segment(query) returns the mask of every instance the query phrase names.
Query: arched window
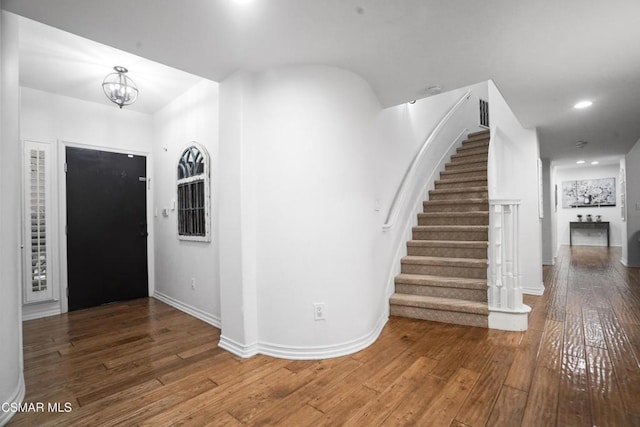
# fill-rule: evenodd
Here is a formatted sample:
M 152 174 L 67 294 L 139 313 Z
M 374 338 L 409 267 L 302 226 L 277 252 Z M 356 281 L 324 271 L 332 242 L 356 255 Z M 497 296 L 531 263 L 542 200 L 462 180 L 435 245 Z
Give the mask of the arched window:
M 207 151 L 202 145 L 192 142 L 183 152 L 179 159 L 177 170 L 178 236 L 180 240 L 205 241 L 210 241 L 210 229 L 209 158 Z

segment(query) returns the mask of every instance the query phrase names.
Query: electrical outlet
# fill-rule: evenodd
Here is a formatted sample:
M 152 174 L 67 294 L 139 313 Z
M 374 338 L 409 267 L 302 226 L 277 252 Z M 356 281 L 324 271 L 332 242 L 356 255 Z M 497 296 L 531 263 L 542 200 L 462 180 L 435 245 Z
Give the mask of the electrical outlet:
M 317 321 L 321 320 L 325 320 L 325 303 L 315 303 L 313 304 L 314 314 L 314 320 Z
M 196 280 L 197 279 L 193 278 L 191 280 L 191 289 L 194 290 L 196 289 Z

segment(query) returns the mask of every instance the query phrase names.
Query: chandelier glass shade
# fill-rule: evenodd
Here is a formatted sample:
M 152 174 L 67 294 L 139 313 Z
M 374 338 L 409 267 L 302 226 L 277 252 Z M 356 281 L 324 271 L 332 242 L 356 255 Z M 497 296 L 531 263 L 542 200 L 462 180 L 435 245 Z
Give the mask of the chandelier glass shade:
M 128 71 L 125 67 L 115 66 L 113 70 L 117 71 L 108 75 L 105 78 L 102 85 L 104 93 L 110 100 L 121 108 L 126 105 L 129 105 L 135 102 L 138 96 L 138 89 L 132 79 L 125 75 Z

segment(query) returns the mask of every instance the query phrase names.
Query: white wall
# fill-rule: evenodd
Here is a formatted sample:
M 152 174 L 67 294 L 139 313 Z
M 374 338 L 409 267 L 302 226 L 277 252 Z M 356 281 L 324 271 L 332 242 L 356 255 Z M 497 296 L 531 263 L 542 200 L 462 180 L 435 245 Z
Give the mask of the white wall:
M 51 143 L 56 157 L 53 162 L 53 173 L 56 183 L 53 222 L 58 224 L 58 229 L 52 233 L 56 241 L 53 256 L 58 268 L 54 273 L 61 289 L 59 295 L 65 295 L 66 281 L 66 239 L 62 239 L 66 215 L 65 208 L 64 176 L 63 168 L 65 144 L 69 143 L 80 147 L 147 155 L 147 175 L 151 177 L 153 173 L 152 136 L 152 116 L 130 110 L 94 103 L 24 87 L 20 91 L 20 138 Z M 66 312 L 66 299 L 62 298 L 57 302 L 24 305 L 24 318 L 33 318 L 54 313 L 58 308 Z M 148 243 L 149 273 L 149 283 L 152 291 L 154 282 L 154 237 L 152 223 L 153 192 L 148 191 L 147 218 L 149 234 Z
M 627 220 L 626 226 L 627 228 L 626 237 L 628 248 L 627 265 L 634 267 L 640 267 L 640 184 L 640 152 L 640 139 L 626 156 L 626 184 L 627 194 L 626 192 Z
M 521 281 L 524 293 L 543 294 L 542 274 L 541 223 L 539 216 L 538 201 L 539 186 L 538 181 L 539 142 L 536 130 L 523 128 L 494 83 L 490 80 L 489 85 L 490 119 L 491 123 L 491 142 L 488 177 L 490 199 L 517 199 L 521 201 L 519 211 L 519 231 L 518 238 L 519 244 Z
M 155 242 L 155 296 L 181 308 L 212 324 L 220 325 L 218 217 L 219 199 L 218 104 L 218 83 L 202 80 L 153 116 L 154 181 L 153 186 L 156 214 L 154 218 Z M 211 228 L 212 232 L 211 242 L 193 242 L 177 240 L 177 210 L 171 209 L 176 198 L 177 165 L 180 155 L 192 140 L 206 147 L 210 157 Z M 161 213 L 163 208 L 169 208 L 169 217 L 164 217 Z M 196 283 L 194 290 L 190 285 L 193 279 Z
M 576 214 L 582 214 L 585 221 L 586 215 L 591 214 L 594 220 L 596 215 L 602 215 L 602 221 L 610 221 L 610 246 L 622 246 L 622 224 L 620 210 L 620 192 L 616 193 L 616 207 L 570 208 L 562 208 L 562 182 L 567 181 L 606 178 L 615 178 L 618 188 L 619 164 L 614 164 L 593 166 L 588 165 L 566 168 L 556 168 L 554 176 L 554 182 L 558 187 L 557 233 L 558 239 L 557 245 L 569 245 L 569 222 L 577 220 Z M 600 231 L 586 230 L 573 230 L 573 245 L 606 246 L 606 234 Z
M 308 66 L 275 69 L 255 74 L 237 74 L 221 84 L 221 199 L 220 217 L 221 251 L 222 344 L 246 355 L 256 351 L 287 357 L 315 357 L 331 355 L 335 348 L 370 336 L 379 321 L 379 314 L 370 308 L 380 289 L 372 289 L 372 241 L 377 225 L 373 208 L 373 178 L 366 134 L 379 110 L 377 99 L 366 82 L 355 74 L 330 67 Z M 325 303 L 326 321 L 313 321 L 314 302 Z M 252 306 L 258 317 L 251 316 Z
M 0 115 L 0 294 L 0 313 L 2 313 L 0 324 L 0 403 L 22 401 L 24 394 L 22 348 L 20 247 L 21 220 L 20 215 L 20 175 L 19 103 L 18 26 L 15 15 L 2 11 L 0 26 L 0 88 L 1 92 Z M 0 411 L 0 426 L 14 414 Z

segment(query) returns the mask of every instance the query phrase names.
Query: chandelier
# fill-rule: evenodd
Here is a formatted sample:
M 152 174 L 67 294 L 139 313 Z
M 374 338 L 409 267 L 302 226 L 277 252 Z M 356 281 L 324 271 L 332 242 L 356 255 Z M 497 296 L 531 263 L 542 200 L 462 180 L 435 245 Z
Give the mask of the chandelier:
M 105 78 L 102 85 L 104 93 L 110 100 L 121 108 L 126 105 L 130 105 L 136 101 L 138 94 L 138 90 L 132 79 L 124 74 L 128 72 L 127 68 L 120 66 L 115 66 L 113 70 L 117 71 L 108 75 Z

